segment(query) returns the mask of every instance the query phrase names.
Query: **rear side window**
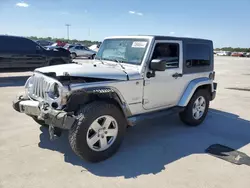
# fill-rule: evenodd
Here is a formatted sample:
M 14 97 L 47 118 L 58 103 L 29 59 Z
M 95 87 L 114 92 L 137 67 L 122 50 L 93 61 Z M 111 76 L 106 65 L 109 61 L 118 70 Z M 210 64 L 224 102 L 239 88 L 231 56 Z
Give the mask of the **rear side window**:
M 192 67 L 209 66 L 211 64 L 210 51 L 210 49 L 208 45 L 202 44 L 187 44 L 187 48 L 186 65 L 188 67 Z

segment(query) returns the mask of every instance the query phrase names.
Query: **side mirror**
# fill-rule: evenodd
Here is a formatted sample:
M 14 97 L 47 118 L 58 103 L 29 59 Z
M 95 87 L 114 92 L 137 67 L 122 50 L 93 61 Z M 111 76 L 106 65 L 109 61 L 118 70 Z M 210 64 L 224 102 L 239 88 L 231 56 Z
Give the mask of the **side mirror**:
M 157 59 L 153 59 L 150 63 L 149 68 L 153 71 L 165 71 L 166 69 L 166 61 L 165 60 Z

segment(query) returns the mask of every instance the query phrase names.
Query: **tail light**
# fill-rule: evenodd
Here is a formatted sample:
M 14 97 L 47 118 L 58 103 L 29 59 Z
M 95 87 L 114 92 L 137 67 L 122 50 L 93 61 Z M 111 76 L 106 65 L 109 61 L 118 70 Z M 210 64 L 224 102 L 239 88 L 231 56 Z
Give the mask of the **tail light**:
M 215 78 L 215 72 L 211 72 L 209 75 L 209 79 L 214 80 Z

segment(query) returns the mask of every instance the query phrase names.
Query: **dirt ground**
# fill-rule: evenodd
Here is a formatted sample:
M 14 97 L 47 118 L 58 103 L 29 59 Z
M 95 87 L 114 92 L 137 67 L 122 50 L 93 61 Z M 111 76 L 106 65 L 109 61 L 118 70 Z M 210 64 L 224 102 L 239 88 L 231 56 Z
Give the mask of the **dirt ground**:
M 61 188 L 96 188 L 104 187 L 115 188 L 137 188 L 141 187 L 148 188 L 188 188 L 216 188 L 226 188 L 231 187 L 250 188 L 250 167 L 246 165 L 235 165 L 207 154 L 205 150 L 209 145 L 218 143 L 226 145 L 239 150 L 250 156 L 250 90 L 250 58 L 215 57 L 216 80 L 218 84 L 217 97 L 211 104 L 207 119 L 200 127 L 190 128 L 182 124 L 177 115 L 148 121 L 129 129 L 123 144 L 116 155 L 108 160 L 97 164 L 91 164 L 81 160 L 71 151 L 67 138 L 66 131 L 61 138 L 53 142 L 49 140 L 48 130 L 41 127 L 26 115 L 15 112 L 12 108 L 12 101 L 19 92 L 23 91 L 23 85 L 27 77 L 32 72 L 0 73 L 0 175 L 0 188 L 42 188 L 46 187 Z

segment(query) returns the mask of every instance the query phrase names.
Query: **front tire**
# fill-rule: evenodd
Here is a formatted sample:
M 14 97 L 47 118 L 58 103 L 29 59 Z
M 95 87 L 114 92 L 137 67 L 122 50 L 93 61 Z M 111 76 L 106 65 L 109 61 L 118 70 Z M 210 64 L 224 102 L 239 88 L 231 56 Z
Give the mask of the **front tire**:
M 119 108 L 114 104 L 101 101 L 93 102 L 88 104 L 80 109 L 77 114 L 80 115 L 84 115 L 84 118 L 80 124 L 76 124 L 69 132 L 69 141 L 72 149 L 77 155 L 86 160 L 90 162 L 99 162 L 111 157 L 114 153 L 115 154 L 121 144 L 125 134 L 126 128 L 126 123 L 125 118 L 123 114 Z
M 209 95 L 208 90 L 202 89 L 197 90 L 190 100 L 184 111 L 179 114 L 181 121 L 190 126 L 197 126 L 201 124 L 204 120 L 206 117 L 208 111 L 209 105 Z

